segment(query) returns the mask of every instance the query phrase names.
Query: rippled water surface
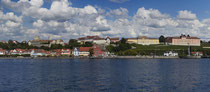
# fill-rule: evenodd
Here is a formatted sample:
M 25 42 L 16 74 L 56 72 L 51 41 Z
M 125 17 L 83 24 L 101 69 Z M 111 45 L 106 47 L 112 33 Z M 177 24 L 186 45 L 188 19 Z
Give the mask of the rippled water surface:
M 210 92 L 210 59 L 0 59 L 0 92 Z

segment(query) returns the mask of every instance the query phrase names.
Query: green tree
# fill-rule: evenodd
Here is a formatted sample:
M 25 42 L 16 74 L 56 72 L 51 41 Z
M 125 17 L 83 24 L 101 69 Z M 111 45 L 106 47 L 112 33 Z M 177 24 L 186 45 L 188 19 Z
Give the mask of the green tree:
M 165 43 L 165 38 L 162 34 L 159 38 L 159 42 L 161 43 Z
M 106 50 L 108 50 L 110 52 L 115 52 L 114 49 L 115 47 L 111 45 L 107 45 L 109 46 L 106 46 Z
M 70 43 L 68 44 L 77 43 L 77 40 L 75 39 L 70 39 L 69 42 Z
M 50 48 L 45 46 L 42 46 L 38 49 L 41 49 L 48 50 L 49 52 Z
M 120 43 L 125 44 L 126 43 L 126 39 L 124 38 L 123 37 L 120 41 Z
M 139 53 L 135 50 L 126 50 L 124 53 L 124 55 L 130 56 L 134 56 L 138 54 Z
M 77 43 L 79 42 L 75 39 L 70 39 L 69 42 L 69 46 L 70 44 L 71 48 L 76 47 L 80 47 L 80 43 Z
M 130 49 L 131 49 L 131 45 L 127 43 L 124 44 L 120 43 L 119 46 L 116 47 L 118 51 L 124 51 Z
M 94 52 L 92 47 L 90 50 L 89 48 L 89 54 L 90 52 L 89 56 L 93 56 Z
M 82 47 L 92 47 L 93 45 L 93 43 L 91 42 L 85 42 L 85 44 L 82 44 Z
M 64 47 L 60 44 L 52 44 L 50 48 L 51 50 L 54 49 L 63 49 Z

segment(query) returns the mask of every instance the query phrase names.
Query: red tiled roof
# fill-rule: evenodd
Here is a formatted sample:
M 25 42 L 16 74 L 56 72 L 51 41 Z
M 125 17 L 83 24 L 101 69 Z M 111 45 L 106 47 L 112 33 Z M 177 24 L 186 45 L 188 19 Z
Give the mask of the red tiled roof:
M 62 49 L 62 51 L 73 51 L 70 49 Z
M 103 38 L 94 38 L 94 40 L 106 40 Z
M 54 49 L 53 51 L 59 53 L 63 51 L 60 49 Z
M 5 40 L 1 40 L 1 42 L 7 42 Z
M 101 38 L 98 36 L 86 36 L 88 37 L 83 37 L 77 39 L 79 40 L 83 40 L 88 39 L 92 39 Z
M 78 38 L 78 40 L 85 40 L 87 38 L 84 37 L 80 37 L 82 38 Z
M 203 52 L 190 52 L 193 54 L 200 53 L 198 54 L 203 54 Z
M 96 35 L 97 36 L 87 36 L 88 39 L 100 38 L 100 37 Z
M 34 52 L 39 53 L 45 53 L 47 52 L 43 49 L 34 49 Z
M 120 40 L 120 38 L 114 38 L 106 37 L 106 39 L 115 40 Z
M 13 51 L 16 50 L 18 52 L 24 52 L 28 50 L 26 49 L 16 49 L 12 50 L 9 51 L 11 52 L 15 52 Z
M 1 47 L 0 50 L 2 52 L 6 52 L 6 50 L 2 49 Z
M 110 40 L 120 40 L 120 38 L 110 38 Z
M 89 49 L 93 48 L 91 47 L 81 47 L 80 46 L 79 51 L 89 51 Z

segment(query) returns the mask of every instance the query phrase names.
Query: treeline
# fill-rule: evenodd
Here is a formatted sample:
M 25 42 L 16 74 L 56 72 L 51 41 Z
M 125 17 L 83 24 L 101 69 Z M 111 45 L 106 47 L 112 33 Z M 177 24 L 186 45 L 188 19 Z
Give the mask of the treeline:
M 42 49 L 46 50 L 50 51 L 48 50 L 61 49 L 73 49 L 73 47 L 92 47 L 93 45 L 93 43 L 89 42 L 87 42 L 83 44 L 78 43 L 77 40 L 73 39 L 70 39 L 68 43 L 63 46 L 59 44 L 53 44 L 49 47 L 44 46 L 40 47 L 32 46 L 33 45 L 29 46 L 28 43 L 24 42 L 20 42 L 22 43 L 18 42 L 15 43 L 11 40 L 9 40 L 8 43 L 6 43 L 0 42 L 0 48 L 7 50 L 20 49 Z
M 30 46 L 26 43 L 18 43 L 20 42 L 15 43 L 11 40 L 9 40 L 8 43 L 6 43 L 0 42 L 0 48 L 8 50 L 18 49 L 16 48 L 21 49 L 30 49 L 35 48 L 37 47 Z
M 122 38 L 120 42 L 109 44 L 111 45 L 106 46 L 106 50 L 107 50 L 112 53 L 114 53 L 118 55 L 120 53 L 131 49 L 132 47 L 132 45 L 127 43 L 126 44 L 126 39 Z

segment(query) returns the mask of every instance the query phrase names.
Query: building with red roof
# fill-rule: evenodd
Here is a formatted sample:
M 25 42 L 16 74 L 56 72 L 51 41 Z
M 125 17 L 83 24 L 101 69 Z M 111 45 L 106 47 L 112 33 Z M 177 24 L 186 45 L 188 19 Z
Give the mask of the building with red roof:
M 100 45 L 109 45 L 111 41 L 112 42 L 115 42 L 113 43 L 121 41 L 120 40 L 120 38 L 109 38 L 111 37 L 102 38 L 98 36 L 86 36 L 88 37 L 84 37 L 78 38 L 78 42 L 81 42 L 79 43 L 84 44 L 86 42 L 90 42 Z
M 35 36 L 33 40 L 28 42 L 29 47 L 30 45 L 38 47 L 42 47 L 43 46 L 48 47 L 52 47 L 50 46 L 56 44 L 64 46 L 65 44 L 63 40 L 61 39 L 53 40 L 47 39 L 49 40 L 43 40 L 39 38 L 41 37 L 37 36 L 36 37 Z
M 10 55 L 23 55 L 30 54 L 32 52 L 30 50 L 24 49 L 13 49 L 15 50 L 10 50 L 9 54 L 10 52 Z
M 192 52 L 190 53 L 194 56 L 203 56 L 203 52 Z
M 112 42 L 115 43 L 120 41 L 120 38 L 114 38 L 106 37 L 107 44 L 108 43 Z
M 1 49 L 0 47 L 0 55 L 6 55 L 7 50 Z
M 200 46 L 200 38 L 196 37 L 192 37 L 188 35 L 186 36 L 187 35 L 182 35 L 179 37 L 167 37 L 166 40 L 166 44 L 171 45 L 176 45 L 189 46 L 187 45 L 192 46 Z
M 89 56 L 90 54 L 90 52 L 89 52 L 92 47 L 80 47 L 79 50 L 79 56 Z
M 79 43 L 80 42 L 82 44 L 84 44 L 86 42 L 93 42 L 94 38 L 95 39 L 101 38 L 100 37 L 96 35 L 97 36 L 91 36 L 81 37 L 77 39 Z
M 71 56 L 72 54 L 72 50 L 70 49 L 61 49 L 61 55 L 66 56 Z
M 45 56 L 47 56 L 51 54 L 51 52 L 50 51 L 46 51 L 42 49 L 30 49 L 31 53 L 30 52 L 31 57 Z
M 105 50 L 101 49 L 103 48 L 98 45 L 94 44 L 93 46 L 93 50 L 94 54 L 91 56 L 96 57 L 104 57 L 105 55 Z

